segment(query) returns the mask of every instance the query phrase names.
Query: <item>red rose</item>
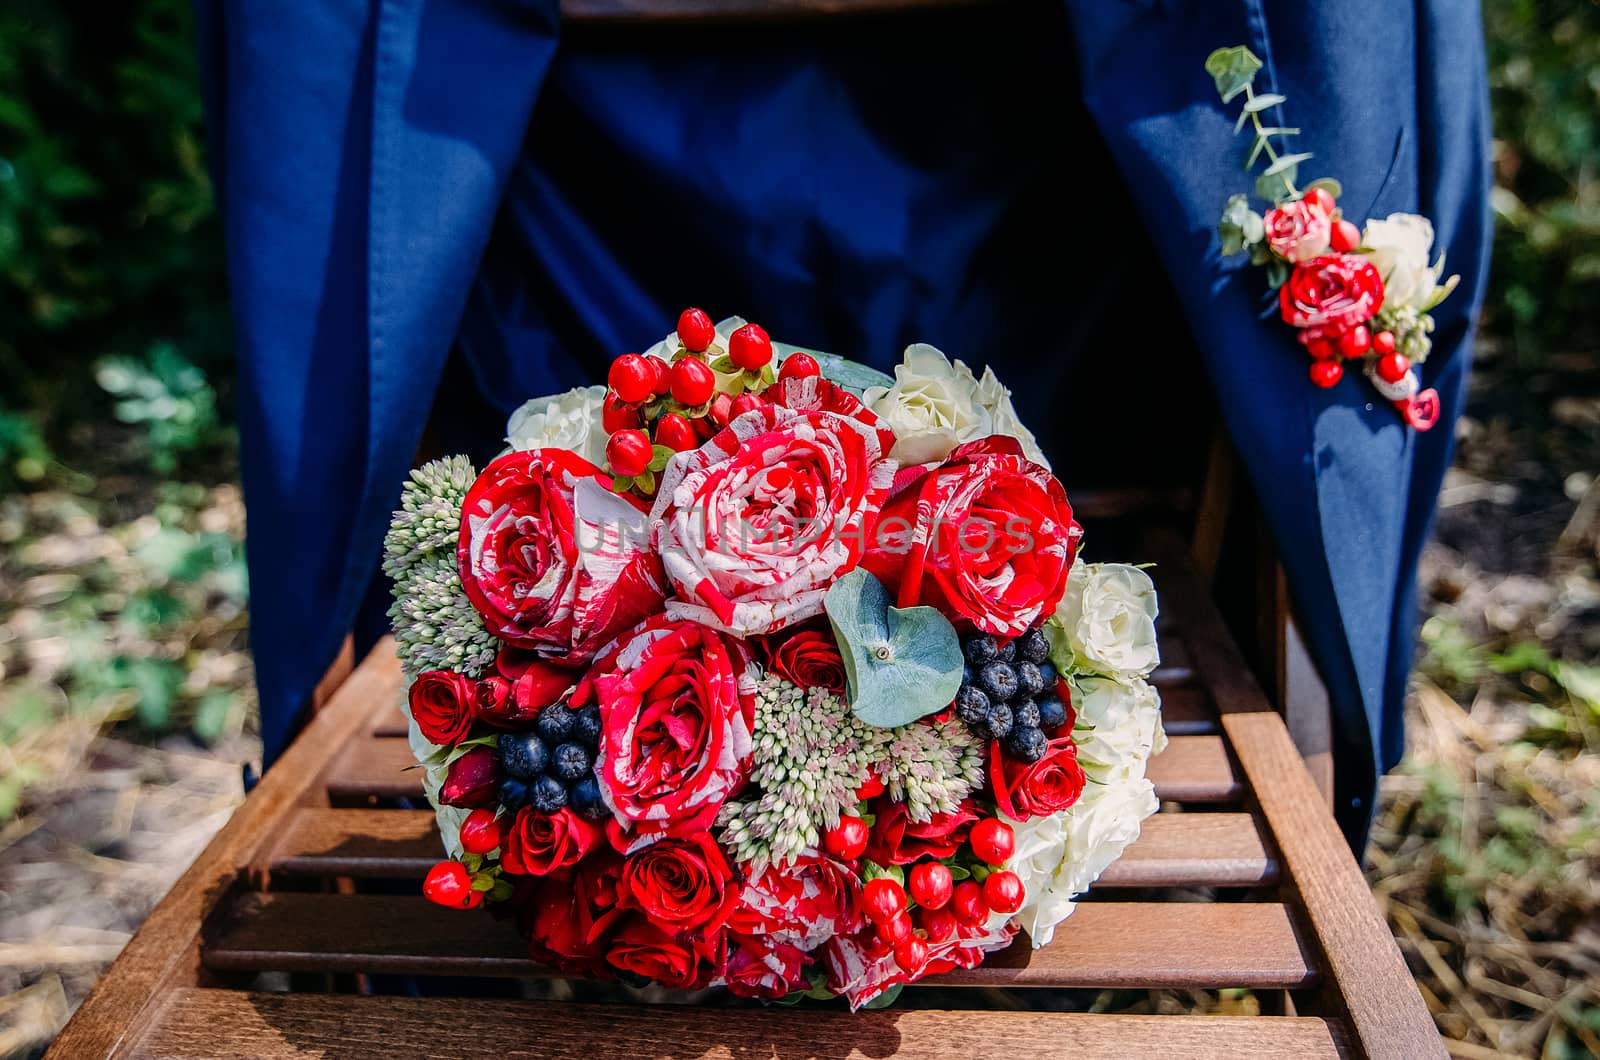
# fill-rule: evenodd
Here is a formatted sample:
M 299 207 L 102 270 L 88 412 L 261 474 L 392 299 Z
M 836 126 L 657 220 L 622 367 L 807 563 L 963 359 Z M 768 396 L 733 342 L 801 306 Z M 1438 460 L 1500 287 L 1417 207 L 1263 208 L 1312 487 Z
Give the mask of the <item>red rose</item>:
M 803 969 L 810 961 L 799 947 L 764 936 L 745 935 L 729 932 L 726 967 L 717 985 L 724 985 L 735 996 L 778 1000 L 793 991 L 808 988 Z
M 1002 754 L 999 741 L 990 742 L 990 780 L 998 808 L 1010 818 L 1019 821 L 1064 810 L 1073 805 L 1082 793 L 1086 777 L 1076 758 L 1076 746 L 1068 734 L 1049 741 L 1045 756 L 1031 764 L 1018 761 Z
M 894 436 L 854 395 L 818 377 L 785 380 L 762 395 L 771 401 L 740 415 L 698 449 L 677 455 L 663 473 L 652 516 L 664 568 L 676 591 L 667 613 L 745 637 L 772 632 L 823 612 L 823 596 L 836 579 L 858 563 L 870 527 L 893 479 L 895 464 L 886 457 Z
M 476 685 L 474 703 L 478 719 L 498 728 L 523 729 L 532 726 L 542 708 L 558 701 L 575 685 L 576 679 L 572 672 L 537 658 L 530 653 L 502 649 L 497 657 L 496 672 L 483 677 Z
M 610 978 L 610 970 L 604 959 L 608 945 L 607 932 L 620 915 L 616 907 L 616 881 L 620 872 L 620 859 L 603 848 L 573 868 L 542 877 L 528 893 L 522 913 L 524 931 L 528 936 L 533 959 L 556 966 L 568 974 Z
M 623 629 L 660 610 L 665 596 L 659 561 L 650 551 L 641 513 L 602 484 L 600 470 L 576 454 L 558 448 L 510 452 L 493 461 L 470 487 L 464 502 L 458 552 L 461 579 L 466 593 L 493 635 L 513 645 L 582 662 Z
M 625 972 L 646 977 L 666 987 L 681 989 L 705 987 L 720 974 L 726 962 L 726 936 L 720 931 L 704 938 L 678 937 L 642 917 L 634 916 L 624 921 L 610 943 L 606 958 L 612 966 Z
M 879 865 L 909 864 L 925 857 L 940 859 L 952 856 L 966 839 L 973 824 L 980 818 L 970 800 L 964 801 L 954 813 L 934 814 L 927 822 L 915 823 L 910 821 L 904 803 L 883 799 L 871 831 L 865 857 Z
M 619 906 L 638 910 L 656 924 L 679 933 L 703 935 L 720 928 L 740 900 L 732 869 L 716 840 L 706 831 L 681 839 L 663 839 L 631 855 L 625 860 L 618 886 Z
M 467 751 L 448 765 L 445 781 L 440 788 L 439 801 L 445 805 L 466 808 L 490 808 L 498 804 L 498 788 L 501 778 L 498 756 L 490 747 L 478 746 Z
M 853 933 L 865 923 L 860 905 L 861 879 L 847 865 L 824 856 L 806 856 L 782 867 L 769 866 L 762 874 L 747 883 L 727 924 L 732 932 L 765 937 L 793 944 L 808 952 L 836 933 Z
M 1300 329 L 1299 339 L 1305 346 L 1321 340 L 1333 340 L 1373 317 L 1384 304 L 1384 289 L 1381 276 L 1375 266 L 1362 255 L 1332 254 L 1315 258 L 1296 266 L 1280 290 L 1280 311 L 1284 322 Z
M 1027 460 L 1015 438 L 994 436 L 958 446 L 940 466 L 907 477 L 883 509 L 862 565 L 897 594 L 900 607 L 924 604 L 936 607 L 964 631 L 975 629 L 1002 636 L 1016 636 L 1051 614 L 1059 601 L 1082 534 L 1060 483 L 1043 467 Z
M 599 703 L 603 722 L 596 774 L 613 813 L 625 847 L 662 833 L 682 838 L 709 828 L 726 799 L 744 783 L 753 746 L 754 680 L 741 642 L 691 622 L 674 622 L 659 615 L 622 637 L 596 662 L 571 699 L 573 707 Z
M 770 670 L 797 686 L 825 688 L 838 695 L 844 695 L 846 688 L 845 670 L 838 647 L 830 634 L 814 630 L 803 630 L 781 640 L 768 640 L 764 646 Z
M 1284 203 L 1269 210 L 1264 217 L 1265 236 L 1273 252 L 1283 259 L 1293 262 L 1305 262 L 1326 252 L 1329 246 L 1332 232 L 1332 219 L 1319 203 L 1303 199 Z
M 605 834 L 603 827 L 582 818 L 569 807 L 563 807 L 554 814 L 540 813 L 524 806 L 504 828 L 501 863 L 507 872 L 533 876 L 540 876 L 576 863 L 603 841 Z
M 420 673 L 409 688 L 410 714 L 425 738 L 434 745 L 451 746 L 466 738 L 474 720 L 474 682 L 461 674 L 449 671 L 436 670 Z

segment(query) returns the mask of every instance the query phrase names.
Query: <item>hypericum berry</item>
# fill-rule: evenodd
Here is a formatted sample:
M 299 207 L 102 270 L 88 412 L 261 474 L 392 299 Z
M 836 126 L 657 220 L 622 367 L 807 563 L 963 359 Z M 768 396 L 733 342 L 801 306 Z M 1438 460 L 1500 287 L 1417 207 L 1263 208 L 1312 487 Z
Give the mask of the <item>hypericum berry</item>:
M 500 845 L 500 829 L 496 815 L 492 810 L 481 808 L 472 811 L 462 823 L 460 830 L 460 842 L 465 853 L 483 855 L 487 855 Z
M 666 413 L 660 417 L 655 426 L 655 442 L 679 452 L 697 448 L 700 442 L 690 422 L 677 413 Z
M 590 774 L 593 761 L 588 749 L 576 742 L 569 742 L 557 746 L 552 755 L 552 773 L 561 779 L 570 782 L 577 781 Z
M 942 909 L 951 899 L 954 883 L 952 875 L 948 867 L 938 862 L 924 862 L 913 867 L 908 878 L 908 885 L 911 897 L 921 906 L 930 909 Z
M 1009 704 L 1002 702 L 992 702 L 986 715 L 983 727 L 988 737 L 996 739 L 1004 739 L 1012 730 L 1015 724 L 1015 719 L 1013 709 Z
M 604 803 L 597 779 L 591 775 L 580 781 L 571 788 L 568 794 L 570 804 L 579 815 L 590 821 L 601 821 L 611 816 L 611 811 Z
M 1048 752 L 1048 739 L 1039 727 L 1016 724 L 1005 741 L 1006 752 L 1016 760 L 1030 764 L 1037 762 Z
M 1065 704 L 1058 695 L 1051 694 L 1039 698 L 1035 702 L 1039 712 L 1039 727 L 1047 733 L 1053 733 L 1064 725 L 1067 721 Z
M 820 376 L 821 370 L 816 360 L 808 354 L 797 352 L 786 357 L 782 363 L 779 374 L 780 380 L 786 380 Z
M 1043 665 L 1049 658 L 1050 647 L 1048 639 L 1042 628 L 1036 627 L 1027 631 L 1017 639 L 1017 651 L 1020 658 L 1038 665 Z
M 705 418 L 697 423 L 708 422 L 717 429 L 725 427 L 731 418 L 731 410 L 732 400 L 731 396 L 724 392 L 718 392 L 712 399 Z
M 1006 870 L 1002 870 L 989 875 L 982 885 L 982 893 L 985 904 L 993 911 L 1006 914 L 1014 913 L 1021 908 L 1026 896 L 1024 885 L 1016 873 Z
M 1379 332 L 1372 337 L 1372 351 L 1381 357 L 1394 352 L 1396 347 L 1396 340 L 1393 332 L 1385 330 Z
M 1333 250 L 1342 253 L 1352 251 L 1361 244 L 1361 231 L 1357 226 L 1347 220 L 1340 219 L 1333 225 L 1330 235 L 1330 245 Z
M 947 907 L 936 909 L 924 909 L 919 913 L 918 920 L 929 941 L 936 944 L 946 942 L 954 936 L 958 928 L 958 922 L 953 912 Z
M 619 396 L 609 392 L 602 401 L 602 426 L 609 435 L 621 431 L 638 428 L 642 422 L 638 408 L 624 403 Z
M 609 440 L 606 449 L 607 462 L 614 473 L 625 476 L 639 475 L 647 469 L 653 454 L 651 442 L 643 430 L 636 429 L 617 431 Z
M 567 804 L 567 790 L 562 782 L 553 776 L 546 775 L 538 778 L 529 785 L 529 803 L 535 811 L 547 814 L 554 814 Z
M 1335 200 L 1331 193 L 1322 187 L 1314 187 L 1307 191 L 1303 197 L 1307 204 L 1317 207 L 1324 213 L 1331 214 L 1335 208 Z
M 686 357 L 676 362 L 672 369 L 671 392 L 673 398 L 681 404 L 696 409 L 710 401 L 715 391 L 715 375 L 711 368 L 702 361 Z
M 895 945 L 894 955 L 896 962 L 905 972 L 914 974 L 921 970 L 928 960 L 929 948 L 926 941 L 912 935 Z
M 455 861 L 443 861 L 434 865 L 429 871 L 423 883 L 423 895 L 432 902 L 450 908 L 466 909 L 475 907 L 482 902 L 482 893 L 471 890 L 471 879 L 464 865 Z
M 1387 383 L 1398 383 L 1410 371 L 1410 362 L 1405 356 L 1396 352 L 1391 352 L 1379 358 L 1376 365 L 1376 374 Z
M 1343 367 L 1337 360 L 1320 360 L 1313 363 L 1310 368 L 1310 378 L 1315 385 L 1324 388 L 1330 388 L 1339 382 L 1343 374 Z
M 536 733 L 504 733 L 499 736 L 498 743 L 502 769 L 512 777 L 526 781 L 544 772 L 548 763 L 548 747 Z
M 590 748 L 596 747 L 602 730 L 603 724 L 598 704 L 590 704 L 577 712 L 577 717 L 574 728 L 574 733 L 578 739 Z
M 716 337 L 715 328 L 708 314 L 700 308 L 691 308 L 683 310 L 678 319 L 676 330 L 679 341 L 691 352 L 701 352 L 708 348 Z
M 754 395 L 746 393 L 733 398 L 729 408 L 729 416 L 730 420 L 751 411 L 759 409 L 765 402 Z
M 898 945 L 908 939 L 913 937 L 914 927 L 911 917 L 908 913 L 902 911 L 880 925 L 879 933 L 881 937 L 894 945 Z
M 869 773 L 868 780 L 859 787 L 855 793 L 855 798 L 859 801 L 864 802 L 884 793 L 886 789 L 883 781 L 874 773 Z
M 960 923 L 969 927 L 977 926 L 983 923 L 987 918 L 989 910 L 983 898 L 981 885 L 971 879 L 959 882 L 954 889 L 950 906 L 951 911 Z
M 1008 662 L 997 659 L 982 667 L 978 674 L 978 687 L 990 698 L 991 702 L 1005 702 L 1014 697 L 1018 690 L 1018 680 L 1016 672 Z
M 879 877 L 868 881 L 862 888 L 862 906 L 867 916 L 876 923 L 882 924 L 906 910 L 906 895 L 902 886 L 893 879 L 886 877 Z
M 653 395 L 655 378 L 654 370 L 644 356 L 630 353 L 618 357 L 612 364 L 608 372 L 608 387 L 623 401 L 630 404 L 642 403 Z
M 863 819 L 853 816 L 841 816 L 838 825 L 826 832 L 823 838 L 824 849 L 833 857 L 847 861 L 857 859 L 864 853 L 869 837 L 869 830 Z
M 1045 683 L 1039 667 L 1033 662 L 1025 660 L 1020 660 L 1013 666 L 1017 679 L 1019 696 L 1033 697 L 1038 695 L 1045 690 Z
M 563 703 L 556 703 L 546 707 L 540 713 L 535 723 L 535 730 L 548 747 L 553 747 L 565 742 L 572 737 L 577 726 L 578 712 Z
M 734 365 L 745 370 L 758 370 L 770 363 L 773 353 L 771 342 L 767 332 L 758 324 L 746 324 L 732 333 L 728 345 L 728 355 Z
M 1358 325 L 1341 335 L 1338 340 L 1338 345 L 1341 355 L 1347 358 L 1353 358 L 1363 356 L 1371 347 L 1371 334 L 1365 324 Z
M 986 634 L 977 636 L 967 641 L 963 646 L 963 652 L 965 660 L 974 667 L 980 668 L 996 659 L 998 654 L 998 645 L 993 637 Z
M 997 818 L 986 818 L 976 823 L 970 832 L 969 839 L 974 855 L 986 864 L 1001 865 L 1015 853 L 1015 838 L 1013 828 Z

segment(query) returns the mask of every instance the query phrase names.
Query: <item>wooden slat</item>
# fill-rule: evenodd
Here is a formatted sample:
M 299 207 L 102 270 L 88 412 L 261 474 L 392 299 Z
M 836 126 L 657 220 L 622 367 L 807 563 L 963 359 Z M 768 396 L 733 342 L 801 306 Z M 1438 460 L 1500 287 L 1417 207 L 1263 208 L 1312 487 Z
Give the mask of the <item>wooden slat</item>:
M 1427 1007 L 1345 841 L 1302 762 L 1283 723 L 1262 692 L 1201 583 L 1182 561 L 1184 545 L 1165 535 L 1151 542 L 1159 560 L 1157 585 L 1165 603 L 1187 615 L 1185 631 L 1197 671 L 1218 704 L 1225 733 L 1235 751 L 1292 888 L 1303 904 L 1311 942 L 1318 946 L 1329 970 L 1327 995 L 1350 1019 L 1352 1029 L 1369 1057 L 1414 1060 L 1447 1056 Z
M 1144 1060 L 1235 1060 L 1249 1056 L 1290 1056 L 1318 1060 L 1346 1056 L 1341 1028 L 1316 1018 L 1145 1016 L 921 1010 L 868 1012 L 755 1010 L 709 1011 L 663 1006 L 649 1008 L 504 1000 L 262 994 L 200 989 L 180 991 L 133 1053 L 140 1058 L 239 1060 L 379 1056 L 396 1060 L 472 1056 L 597 1060 L 668 1056 L 676 1058 L 808 1057 L 866 1060 L 892 1055 L 1057 1058 L 1136 1056 Z
M 1168 736 L 1215 734 L 1220 731 L 1218 715 L 1209 695 L 1201 688 L 1191 686 L 1165 687 L 1160 690 L 1162 722 Z
M 1149 772 L 1159 798 L 1166 801 L 1217 803 L 1237 801 L 1242 789 L 1221 737 L 1213 735 L 1172 736 L 1165 751 L 1151 760 Z M 357 801 L 374 798 L 421 800 L 423 796 L 421 776 L 406 741 L 395 738 L 355 738 L 350 743 L 329 771 L 327 782 L 329 797 L 337 801 Z
M 1084 903 L 1058 928 L 1053 944 L 1036 952 L 1023 943 L 990 958 L 981 967 L 925 980 L 946 985 L 1155 988 L 1302 987 L 1315 979 L 1284 906 L 1273 903 L 1096 903 Z M 244 894 L 202 957 L 209 968 L 230 971 L 286 971 L 498 976 L 545 976 L 549 971 L 529 959 L 512 926 L 481 912 L 450 911 L 413 897 L 282 892 Z
M 335 750 L 367 724 L 372 703 L 381 698 L 392 702 L 402 684 L 392 639 L 385 637 L 336 692 L 145 921 L 46 1054 L 59 1060 L 113 1056 L 148 1019 L 163 992 L 174 986 L 194 985 L 199 971 L 200 926 L 216 901 L 243 869 L 260 857 L 260 849 L 274 838 L 289 808 L 317 797 L 316 782 Z
M 273 874 L 420 879 L 443 854 L 432 811 L 302 808 L 291 819 L 265 867 Z M 1251 815 L 1231 813 L 1163 813 L 1145 821 L 1139 838 L 1101 877 L 1096 888 L 1159 887 L 1258 886 L 1276 879 L 1276 863 L 1267 854 Z

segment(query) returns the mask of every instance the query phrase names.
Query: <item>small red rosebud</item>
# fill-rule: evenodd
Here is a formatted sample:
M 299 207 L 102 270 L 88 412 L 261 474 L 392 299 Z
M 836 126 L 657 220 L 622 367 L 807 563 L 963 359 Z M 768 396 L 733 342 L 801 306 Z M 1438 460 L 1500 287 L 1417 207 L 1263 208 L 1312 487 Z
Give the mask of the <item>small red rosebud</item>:
M 1310 378 L 1315 385 L 1324 388 L 1330 388 L 1339 382 L 1343 374 L 1343 365 L 1336 360 L 1320 360 L 1313 363 L 1310 367 Z
M 1376 365 L 1376 374 L 1384 381 L 1390 383 L 1398 383 L 1410 371 L 1410 363 L 1405 356 L 1396 352 L 1391 352 L 1379 358 Z
M 472 890 L 470 877 L 464 865 L 455 861 L 443 861 L 434 865 L 429 871 L 423 883 L 423 895 L 432 902 L 450 908 L 463 909 L 472 908 L 482 903 L 482 894 Z
M 1393 332 L 1385 330 L 1379 332 L 1372 337 L 1372 350 L 1381 357 L 1396 351 L 1396 340 Z
M 1303 198 L 1308 204 L 1316 207 L 1326 214 L 1331 214 L 1335 208 L 1335 200 L 1331 193 L 1324 187 L 1314 187 L 1306 192 Z
M 672 369 L 671 392 L 674 399 L 684 406 L 696 409 L 710 401 L 715 391 L 716 379 L 712 369 L 702 361 L 691 357 L 681 359 L 674 364 Z
M 882 924 L 905 911 L 907 905 L 905 892 L 902 886 L 892 878 L 879 877 L 868 881 L 862 888 L 862 905 L 867 916 L 876 923 Z
M 911 896 L 921 906 L 928 909 L 940 909 L 948 904 L 952 896 L 954 881 L 949 868 L 938 862 L 925 862 L 917 865 L 911 870 L 908 881 Z
M 696 353 L 706 350 L 715 339 L 715 331 L 713 323 L 706 312 L 697 308 L 687 308 L 680 314 L 676 328 L 678 338 L 685 348 Z
M 785 358 L 780 367 L 779 378 L 785 380 L 818 376 L 822 373 L 816 359 L 805 353 L 796 352 Z
M 1359 228 L 1348 220 L 1341 219 L 1334 224 L 1330 233 L 1330 245 L 1333 250 L 1342 253 L 1349 252 L 1360 246 L 1362 234 Z
M 602 402 L 602 425 L 608 434 L 639 427 L 641 422 L 637 408 L 624 403 L 616 393 L 608 393 Z
M 493 749 L 482 745 L 471 749 L 450 763 L 445 780 L 440 789 L 439 801 L 446 805 L 463 808 L 493 807 L 497 802 L 501 774 L 498 758 Z
M 1338 340 L 1339 353 L 1346 358 L 1355 358 L 1363 356 L 1371 347 L 1371 337 L 1370 332 L 1366 325 L 1358 325 L 1341 335 Z
M 838 825 L 826 832 L 823 837 L 824 849 L 832 856 L 841 860 L 850 861 L 859 858 L 864 853 L 869 837 L 869 830 L 862 819 L 854 816 L 841 816 Z
M 677 413 L 665 413 L 655 424 L 655 440 L 657 444 L 663 445 L 676 451 L 683 451 L 695 448 L 699 445 L 699 440 L 689 421 Z
M 982 886 L 982 893 L 985 904 L 993 911 L 1006 914 L 1015 913 L 1025 901 L 1025 888 L 1019 876 L 1013 872 L 1003 870 L 989 874 Z
M 500 829 L 498 820 L 493 810 L 487 809 L 474 809 L 462 823 L 460 831 L 460 839 L 463 850 L 469 854 L 487 855 L 500 845 Z
M 612 435 L 606 447 L 606 457 L 611 470 L 617 475 L 630 476 L 638 475 L 647 469 L 653 454 L 651 442 L 642 430 L 632 429 L 618 432 Z
M 914 975 L 921 970 L 928 960 L 929 948 L 925 941 L 913 935 L 896 944 L 894 952 L 896 963 L 906 972 Z
M 728 347 L 729 358 L 735 366 L 745 370 L 758 370 L 771 362 L 773 354 L 771 342 L 767 332 L 757 324 L 746 324 L 732 333 Z
M 608 373 L 608 387 L 624 402 L 631 404 L 643 403 L 652 395 L 655 381 L 654 369 L 648 364 L 647 359 L 638 354 L 624 354 L 613 362 Z

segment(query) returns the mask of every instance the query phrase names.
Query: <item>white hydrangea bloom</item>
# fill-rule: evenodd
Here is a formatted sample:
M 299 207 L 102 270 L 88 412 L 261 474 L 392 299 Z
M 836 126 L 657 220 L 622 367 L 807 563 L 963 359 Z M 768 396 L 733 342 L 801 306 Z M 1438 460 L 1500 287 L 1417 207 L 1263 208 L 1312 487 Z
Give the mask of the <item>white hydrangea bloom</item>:
M 512 449 L 522 451 L 543 448 L 567 448 L 597 465 L 604 465 L 607 436 L 602 423 L 602 404 L 606 391 L 605 386 L 590 386 L 528 401 L 513 412 L 507 424 L 507 441 Z
M 1051 630 L 1053 657 L 1061 670 L 1076 669 L 1127 677 L 1148 675 L 1160 662 L 1155 625 L 1158 609 L 1154 587 L 1148 575 L 1139 568 L 1121 564 L 1086 564 L 1079 558 L 1070 572 L 1065 593 L 1057 608 Z

